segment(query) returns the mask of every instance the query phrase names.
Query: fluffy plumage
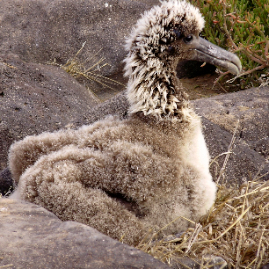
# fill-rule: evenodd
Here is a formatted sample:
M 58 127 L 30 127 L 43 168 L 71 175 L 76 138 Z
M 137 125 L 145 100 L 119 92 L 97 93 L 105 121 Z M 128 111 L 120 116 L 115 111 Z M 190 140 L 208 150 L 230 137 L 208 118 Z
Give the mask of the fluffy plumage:
M 53 212 L 62 220 L 74 220 L 87 224 L 116 239 L 124 238 L 124 242 L 135 245 L 150 228 L 159 229 L 181 215 L 196 221 L 208 211 L 215 199 L 216 187 L 209 172 L 209 156 L 204 139 L 200 119 L 189 106 L 186 94 L 182 90 L 180 83 L 176 77 L 175 68 L 180 59 L 190 59 L 194 53 L 189 43 L 191 36 L 196 40 L 203 26 L 204 22 L 198 10 L 186 2 L 171 0 L 146 12 L 138 22 L 127 42 L 128 55 L 126 59 L 126 75 L 130 77 L 127 89 L 127 96 L 130 103 L 129 117 L 121 121 L 114 115 L 88 126 L 84 126 L 77 130 L 66 130 L 27 137 L 23 140 L 12 145 L 9 156 L 9 164 L 13 177 L 19 184 L 13 197 L 26 200 L 42 206 Z M 164 230 L 165 233 L 175 233 L 185 230 L 189 224 L 186 220 L 179 218 Z
M 187 95 L 181 89 L 181 85 L 177 79 L 175 71 L 178 61 L 189 57 L 184 49 L 185 45 L 178 43 L 175 47 L 175 41 L 191 35 L 189 34 L 197 35 L 201 32 L 204 26 L 204 20 L 197 8 L 184 1 L 172 0 L 174 1 L 163 2 L 162 6 L 155 6 L 149 11 L 144 13 L 141 19 L 138 21 L 126 43 L 126 48 L 129 52 L 128 56 L 125 60 L 125 75 L 129 77 L 127 92 L 127 96 L 130 103 L 130 109 L 131 113 L 143 111 L 145 115 L 150 114 L 161 116 L 165 116 L 169 115 L 171 119 L 174 115 L 178 119 L 178 114 L 183 117 L 188 116 L 188 109 L 184 111 L 183 108 L 188 107 Z M 183 112 L 187 112 L 185 116 Z

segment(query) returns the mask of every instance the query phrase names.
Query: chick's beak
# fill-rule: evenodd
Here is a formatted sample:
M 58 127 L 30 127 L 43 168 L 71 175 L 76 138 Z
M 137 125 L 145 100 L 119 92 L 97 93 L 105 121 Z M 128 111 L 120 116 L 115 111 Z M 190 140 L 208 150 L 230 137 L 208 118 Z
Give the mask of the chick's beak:
M 192 42 L 190 50 L 194 51 L 193 52 L 191 58 L 198 61 L 209 63 L 216 66 L 224 68 L 232 73 L 232 74 L 237 75 L 241 72 L 242 68 L 242 67 L 241 63 L 239 59 L 236 55 L 221 48 L 204 39 L 204 38 L 199 37 L 193 39 Z

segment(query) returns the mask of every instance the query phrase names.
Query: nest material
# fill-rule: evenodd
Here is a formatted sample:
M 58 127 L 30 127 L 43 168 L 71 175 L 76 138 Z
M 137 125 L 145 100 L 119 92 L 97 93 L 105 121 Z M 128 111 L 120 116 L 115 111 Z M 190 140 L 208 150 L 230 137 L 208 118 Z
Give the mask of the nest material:
M 241 187 L 233 188 L 229 188 L 224 185 L 220 185 L 215 203 L 208 215 L 195 224 L 195 228 L 190 228 L 184 233 L 178 237 L 164 239 L 160 241 L 154 241 L 156 233 L 141 242 L 138 248 L 152 255 L 156 258 L 162 261 L 170 264 L 181 263 L 182 258 L 187 257 L 201 264 L 201 268 L 213 268 L 208 258 L 211 255 L 218 256 L 224 259 L 227 263 L 228 268 L 259 268 L 263 265 L 269 262 L 269 182 L 252 181 L 244 183 Z M 190 268 L 183 266 L 179 268 Z M 225 268 L 220 266 L 219 268 Z

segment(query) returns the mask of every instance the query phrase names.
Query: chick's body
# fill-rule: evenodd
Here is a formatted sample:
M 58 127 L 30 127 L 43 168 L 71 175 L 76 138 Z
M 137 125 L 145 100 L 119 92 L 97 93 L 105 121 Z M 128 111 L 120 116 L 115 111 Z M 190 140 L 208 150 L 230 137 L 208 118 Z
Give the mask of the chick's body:
M 199 117 L 191 123 L 183 122 L 160 121 L 155 117 L 145 116 L 141 114 L 136 114 L 123 121 L 111 116 L 90 126 L 84 126 L 76 131 L 70 130 L 53 133 L 45 133 L 35 137 L 29 137 L 13 145 L 10 156 L 10 164 L 13 172 L 22 175 L 19 182 L 20 198 L 43 206 L 54 213 L 62 220 L 74 220 L 87 224 L 96 228 L 100 231 L 118 239 L 125 235 L 125 243 L 136 244 L 150 228 L 159 229 L 179 216 L 183 216 L 192 219 L 197 219 L 209 209 L 215 199 L 215 186 L 208 171 L 201 173 L 203 166 L 208 167 L 209 155 L 201 132 L 201 140 L 198 146 L 203 149 L 203 153 L 199 150 L 200 157 L 196 152 L 197 130 L 202 129 Z M 187 228 L 188 221 L 179 219 L 168 227 L 167 233 L 178 232 Z M 207 190 L 211 190 L 210 196 Z

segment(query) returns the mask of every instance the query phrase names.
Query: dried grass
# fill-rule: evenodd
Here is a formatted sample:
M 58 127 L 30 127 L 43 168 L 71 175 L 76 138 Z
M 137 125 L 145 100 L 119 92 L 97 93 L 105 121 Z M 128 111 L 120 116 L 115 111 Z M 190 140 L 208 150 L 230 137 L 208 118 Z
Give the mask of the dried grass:
M 91 57 L 83 61 L 81 60 L 80 56 L 87 42 L 84 42 L 78 52 L 64 64 L 58 64 L 55 62 L 51 63 L 51 64 L 59 66 L 75 78 L 79 80 L 93 81 L 104 87 L 112 90 L 116 90 L 120 86 L 125 86 L 125 85 L 115 80 L 109 78 L 99 73 L 105 67 L 110 64 L 105 63 L 105 58 L 99 58 L 98 55 L 101 50 L 100 50 Z
M 165 238 L 160 241 L 154 241 L 156 234 L 153 234 L 149 240 L 145 240 L 140 243 L 138 248 L 152 255 L 156 258 L 169 264 L 174 263 L 180 263 L 181 257 L 187 257 L 201 263 L 201 268 L 213 268 L 209 265 L 205 265 L 205 260 L 208 264 L 208 257 L 212 255 L 221 257 L 227 262 L 228 268 L 259 268 L 264 264 L 269 263 L 269 182 L 262 182 L 260 178 L 253 181 L 247 182 L 239 188 L 229 188 L 224 185 L 219 185 L 216 202 L 207 216 L 200 220 L 200 223 L 196 223 L 194 228 L 190 228 L 179 237 L 169 238 Z

